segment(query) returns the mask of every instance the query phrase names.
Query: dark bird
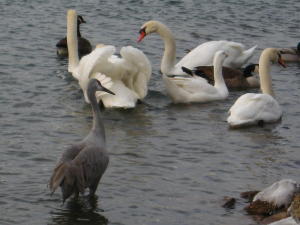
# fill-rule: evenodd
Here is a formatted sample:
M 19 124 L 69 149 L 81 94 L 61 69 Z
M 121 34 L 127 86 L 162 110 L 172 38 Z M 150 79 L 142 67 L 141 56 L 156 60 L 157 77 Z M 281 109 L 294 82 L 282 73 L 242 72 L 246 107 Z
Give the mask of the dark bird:
M 222 71 L 223 75 L 226 85 L 229 89 L 239 89 L 256 88 L 260 87 L 259 78 L 254 76 L 253 72 L 258 72 L 258 64 L 251 64 L 241 70 L 227 67 L 222 67 Z M 190 75 L 196 75 L 201 77 L 207 80 L 210 84 L 214 85 L 214 77 L 213 70 L 214 72 L 213 66 L 198 66 L 191 70 L 191 69 L 183 67 L 182 70 L 186 73 Z
M 286 62 L 300 62 L 300 42 L 299 42 L 296 47 L 286 48 L 283 49 L 286 50 L 290 50 L 288 51 L 287 51 L 283 54 L 282 55 L 283 60 Z
M 78 46 L 78 54 L 81 56 L 83 56 L 90 53 L 92 51 L 92 47 L 89 41 L 81 36 L 80 29 L 80 24 L 85 23 L 87 23 L 86 22 L 81 15 L 78 15 L 77 20 L 77 28 Z M 62 56 L 68 56 L 67 38 L 66 37 L 62 39 L 56 44 L 57 50 L 57 55 Z
M 108 165 L 109 160 L 109 156 L 106 150 L 105 137 L 105 129 L 100 114 L 100 109 L 95 96 L 96 92 L 99 91 L 106 92 L 114 95 L 114 93 L 102 86 L 100 82 L 95 79 L 91 79 L 88 84 L 87 94 L 91 104 L 93 113 L 93 123 L 92 128 L 87 136 L 83 140 L 78 143 L 73 145 L 64 152 L 61 158 L 56 166 L 50 179 L 49 186 L 52 193 L 60 186 L 61 187 L 63 202 L 73 194 L 77 196 L 84 193 L 85 189 L 88 188 L 90 197 L 94 195 L 97 188 L 98 184 Z

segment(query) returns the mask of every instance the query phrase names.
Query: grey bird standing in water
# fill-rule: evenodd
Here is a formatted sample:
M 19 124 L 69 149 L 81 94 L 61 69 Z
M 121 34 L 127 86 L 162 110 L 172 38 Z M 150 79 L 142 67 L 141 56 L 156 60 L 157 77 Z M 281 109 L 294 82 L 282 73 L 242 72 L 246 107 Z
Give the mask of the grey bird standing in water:
M 102 86 L 100 82 L 94 78 L 89 81 L 87 93 L 92 107 L 93 115 L 93 125 L 91 130 L 87 136 L 80 142 L 73 145 L 64 152 L 60 160 L 56 166 L 50 179 L 49 187 L 52 193 L 60 186 L 62 191 L 63 202 L 73 194 L 78 197 L 79 193 L 83 194 L 86 188 L 89 188 L 90 197 L 94 195 L 100 180 L 108 165 L 109 160 L 109 156 L 106 150 L 105 137 L 105 131 L 100 114 L 100 109 L 95 96 L 96 91 L 103 91 L 114 95 L 114 93 Z

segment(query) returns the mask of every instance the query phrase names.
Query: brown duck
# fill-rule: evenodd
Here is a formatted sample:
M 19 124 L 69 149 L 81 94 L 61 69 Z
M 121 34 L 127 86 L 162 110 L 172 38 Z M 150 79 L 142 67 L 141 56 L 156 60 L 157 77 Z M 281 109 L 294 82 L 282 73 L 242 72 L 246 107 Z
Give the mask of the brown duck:
M 224 79 L 226 84 L 229 89 L 237 89 L 258 88 L 260 85 L 259 78 L 252 74 L 253 72 L 257 73 L 258 69 L 258 64 L 251 64 L 241 70 L 227 67 L 223 67 L 222 71 Z M 213 66 L 200 66 L 196 67 L 192 70 L 182 66 L 182 70 L 186 73 L 190 75 L 196 75 L 201 77 L 207 80 L 210 84 L 214 84 Z

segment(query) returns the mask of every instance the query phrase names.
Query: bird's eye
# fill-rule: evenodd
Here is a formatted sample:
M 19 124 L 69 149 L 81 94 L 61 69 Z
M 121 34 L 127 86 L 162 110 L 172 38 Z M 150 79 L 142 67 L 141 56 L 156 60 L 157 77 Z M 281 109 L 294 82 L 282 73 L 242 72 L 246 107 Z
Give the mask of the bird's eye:
M 141 29 L 140 28 L 139 34 L 146 33 L 146 27 L 145 27 Z

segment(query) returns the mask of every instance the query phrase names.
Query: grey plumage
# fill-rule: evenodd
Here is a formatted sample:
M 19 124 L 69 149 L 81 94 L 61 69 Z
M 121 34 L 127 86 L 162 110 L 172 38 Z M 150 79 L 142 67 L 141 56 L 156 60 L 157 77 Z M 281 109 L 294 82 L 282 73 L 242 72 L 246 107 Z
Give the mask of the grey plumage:
M 99 182 L 108 165 L 109 157 L 106 150 L 105 137 L 105 132 L 101 117 L 100 116 L 100 110 L 95 95 L 96 91 L 104 91 L 113 94 L 112 92 L 102 86 L 100 82 L 95 79 L 90 79 L 88 86 L 88 96 L 92 106 L 93 116 L 93 125 L 91 130 L 87 136 L 80 142 L 73 145 L 64 152 L 60 160 L 56 166 L 50 179 L 49 186 L 52 193 L 60 186 L 62 191 L 63 202 L 73 194 L 77 196 L 81 193 L 83 194 L 86 188 L 89 188 L 89 193 L 92 197 L 96 190 Z

